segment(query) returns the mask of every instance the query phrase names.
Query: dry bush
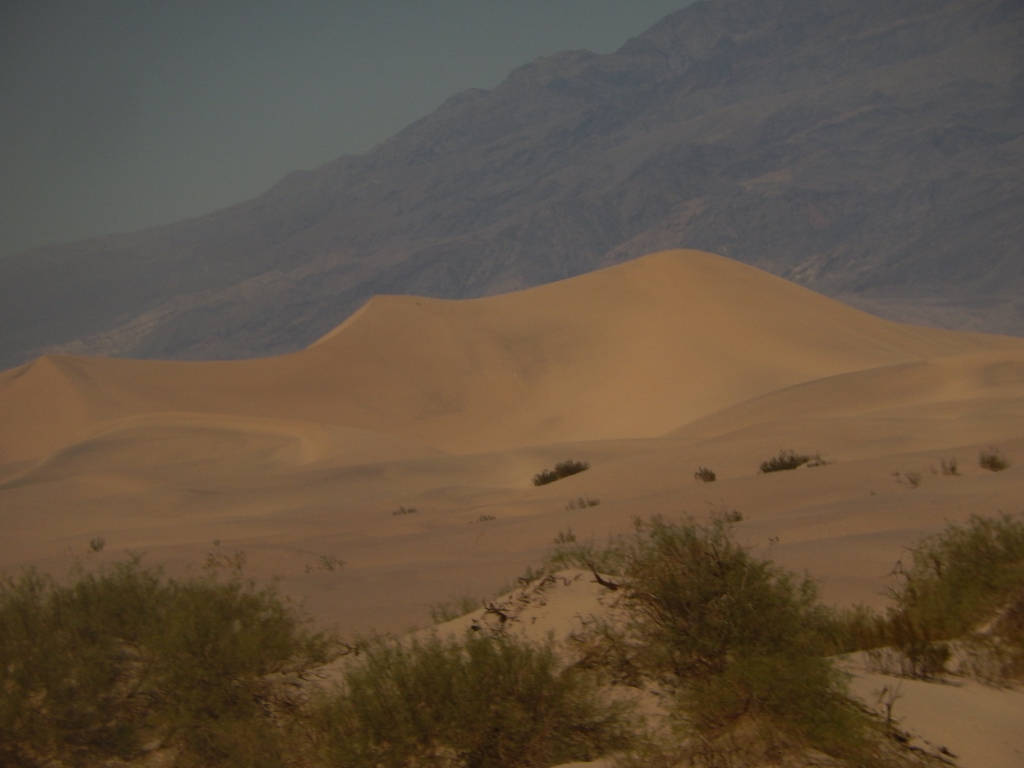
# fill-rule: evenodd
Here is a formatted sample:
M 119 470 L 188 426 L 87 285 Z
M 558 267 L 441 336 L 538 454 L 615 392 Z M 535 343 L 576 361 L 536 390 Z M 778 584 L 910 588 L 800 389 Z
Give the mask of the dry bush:
M 710 469 L 702 466 L 694 473 L 694 478 L 703 482 L 714 482 L 716 479 L 716 473 Z
M 804 465 L 811 467 L 821 466 L 829 463 L 818 453 L 812 455 L 798 454 L 791 450 L 781 450 L 778 455 L 761 463 L 759 468 L 760 474 L 779 471 L 792 470 Z
M 504 636 L 468 635 L 464 640 L 434 637 L 404 642 L 376 639 L 365 644 L 363 654 L 345 670 L 343 687 L 319 703 L 317 719 L 329 764 L 340 768 L 438 766 L 453 768 L 539 768 L 564 762 L 587 761 L 630 744 L 632 730 L 625 706 L 607 700 L 595 673 L 561 664 L 550 642 L 536 647 Z
M 980 467 L 994 472 L 1001 471 L 1010 467 L 1009 463 L 999 450 L 991 446 L 987 451 L 982 451 L 979 456 L 979 463 Z
M 1004 514 L 996 518 L 973 517 L 964 525 L 951 525 L 912 548 L 912 566 L 898 569 L 899 584 L 890 591 L 895 604 L 887 616 L 889 641 L 905 657 L 903 673 L 918 677 L 931 677 L 942 673 L 954 653 L 949 641 L 965 638 L 969 658 L 963 669 L 988 669 L 978 677 L 993 679 L 998 676 L 993 670 L 1003 668 L 1002 676 L 1012 676 L 1016 658 L 1024 658 L 1024 619 L 1015 618 L 1024 614 L 1024 519 Z M 995 615 L 987 634 L 1001 646 L 997 651 L 991 639 L 976 635 L 979 627 Z
M 539 486 L 551 483 L 566 477 L 583 472 L 590 468 L 590 464 L 587 462 L 572 460 L 567 460 L 556 464 L 553 470 L 545 469 L 534 476 L 532 481 L 535 486 Z
M 154 749 L 163 749 L 178 766 L 289 765 L 304 749 L 286 716 L 298 703 L 292 682 L 332 658 L 336 645 L 327 635 L 309 632 L 304 618 L 269 589 L 259 589 L 238 580 L 220 581 L 213 575 L 190 581 L 173 580 L 133 559 L 97 573 L 80 572 L 66 585 L 32 572 L 0 581 L 0 734 L 0 764 L 25 768 L 58 765 L 87 766 L 142 759 Z

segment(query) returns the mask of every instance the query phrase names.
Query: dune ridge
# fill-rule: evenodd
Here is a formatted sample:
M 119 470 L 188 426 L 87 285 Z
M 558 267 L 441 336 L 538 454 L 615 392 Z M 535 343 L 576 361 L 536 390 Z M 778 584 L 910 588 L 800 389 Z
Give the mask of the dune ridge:
M 0 375 L 0 416 L 6 426 L 0 440 L 0 464 L 34 461 L 146 414 L 188 413 L 191 418 L 244 418 L 346 427 L 387 433 L 437 449 L 465 453 L 577 440 L 652 437 L 768 392 L 839 374 L 941 358 L 979 349 L 1021 350 L 1024 340 L 911 327 L 884 321 L 737 262 L 702 252 L 671 250 L 562 282 L 483 299 L 457 301 L 391 296 L 375 297 L 357 314 L 304 351 L 282 357 L 226 362 L 162 362 L 65 356 L 43 358 Z

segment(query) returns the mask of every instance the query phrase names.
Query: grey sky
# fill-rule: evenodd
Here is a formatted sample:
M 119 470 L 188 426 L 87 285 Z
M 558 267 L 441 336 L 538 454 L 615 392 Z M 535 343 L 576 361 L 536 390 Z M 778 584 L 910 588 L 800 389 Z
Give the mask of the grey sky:
M 291 170 L 315 167 L 342 154 L 363 152 L 468 87 L 492 88 L 516 67 L 542 55 L 576 47 L 607 53 L 689 0 L 134 0 L 0 0 L 0 256 L 48 243 L 137 228 L 202 214 L 259 194 Z

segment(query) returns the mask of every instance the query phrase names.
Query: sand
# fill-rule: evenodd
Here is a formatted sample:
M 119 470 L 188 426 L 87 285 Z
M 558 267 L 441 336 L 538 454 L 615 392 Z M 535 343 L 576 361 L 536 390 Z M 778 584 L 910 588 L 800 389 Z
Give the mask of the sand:
M 0 568 L 10 573 L 29 564 L 60 573 L 77 561 L 105 561 L 136 551 L 180 574 L 200 571 L 209 553 L 246 552 L 248 573 L 257 578 L 280 575 L 284 591 L 303 599 L 318 621 L 346 632 L 407 629 L 427 624 L 430 604 L 454 597 L 488 598 L 543 555 L 554 536 L 565 528 L 598 541 L 629 530 L 634 516 L 739 510 L 739 538 L 784 565 L 816 576 L 828 603 L 883 605 L 891 567 L 919 537 L 974 514 L 1021 511 L 1024 486 L 1024 339 L 926 329 L 884 321 L 737 262 L 696 251 L 670 251 L 536 289 L 465 302 L 394 296 L 375 297 L 358 313 L 305 351 L 275 358 L 226 362 L 160 362 L 66 356 L 45 357 L 0 375 Z M 758 465 L 782 449 L 821 453 L 829 465 L 760 475 Z M 591 462 L 591 470 L 540 488 L 529 482 L 535 473 L 568 458 Z M 970 745 L 986 738 L 966 732 L 948 747 L 967 765 L 1021 764 L 978 761 Z M 998 474 L 980 468 L 978 455 L 997 446 L 1012 465 Z M 938 722 L 932 711 L 907 697 L 905 721 Z M 1011 728 L 1024 733 L 1024 709 L 1006 698 Z M 692 473 L 702 465 L 718 473 L 716 483 L 697 482 Z M 88 547 L 97 536 L 106 542 L 100 554 Z M 571 509 L 580 496 L 600 504 Z M 959 474 L 942 473 L 953 459 Z

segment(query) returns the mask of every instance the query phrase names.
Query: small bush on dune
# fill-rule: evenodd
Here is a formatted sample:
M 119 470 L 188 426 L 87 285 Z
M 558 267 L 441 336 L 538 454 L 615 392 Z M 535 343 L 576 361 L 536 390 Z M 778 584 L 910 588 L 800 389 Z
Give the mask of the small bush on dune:
M 590 468 L 590 463 L 572 460 L 566 460 L 555 465 L 553 470 L 545 469 L 533 477 L 533 485 L 538 486 L 548 484 L 569 476 L 580 473 Z
M 998 449 L 990 448 L 989 450 L 981 452 L 979 458 L 979 465 L 983 468 L 995 472 L 1001 471 L 1009 467 L 1009 463 Z
M 714 482 L 716 479 L 716 473 L 710 469 L 705 467 L 700 467 L 694 474 L 695 479 L 705 482 Z
M 564 510 L 569 511 L 594 507 L 600 505 L 600 500 L 595 498 L 580 496 L 571 500 L 565 505 Z
M 463 766 L 475 768 L 537 767 L 591 759 L 629 744 L 629 730 L 623 706 L 603 702 L 597 678 L 584 670 L 563 667 L 550 644 L 535 647 L 502 636 L 469 635 L 465 640 L 430 638 L 402 643 L 380 640 L 369 642 L 359 661 L 346 669 L 343 689 L 321 702 L 317 718 L 331 766 L 410 768 L 414 766 Z
M 761 463 L 759 469 L 760 473 L 767 473 L 788 470 L 792 470 L 804 465 L 813 466 L 820 466 L 828 463 L 822 457 L 820 453 L 814 455 L 798 454 L 791 450 L 782 450 L 777 456 Z

